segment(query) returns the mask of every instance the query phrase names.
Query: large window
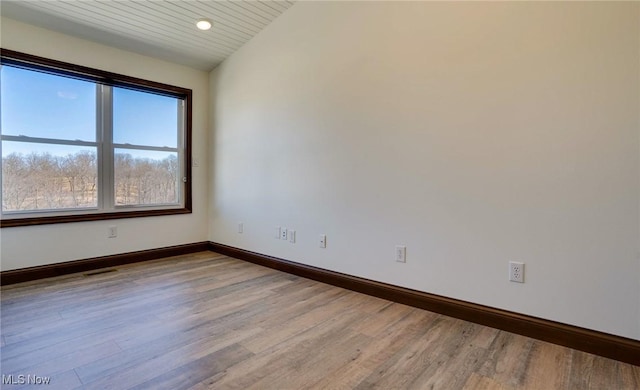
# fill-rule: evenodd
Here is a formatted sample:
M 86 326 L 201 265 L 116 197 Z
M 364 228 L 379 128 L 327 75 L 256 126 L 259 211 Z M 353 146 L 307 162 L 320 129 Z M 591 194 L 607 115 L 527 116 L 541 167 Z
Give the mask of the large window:
M 191 212 L 190 185 L 190 126 L 191 94 L 190 90 L 96 70 L 6 50 L 2 50 L 2 64 L 0 68 L 0 123 L 2 166 L 2 227 L 77 221 L 185 213 Z

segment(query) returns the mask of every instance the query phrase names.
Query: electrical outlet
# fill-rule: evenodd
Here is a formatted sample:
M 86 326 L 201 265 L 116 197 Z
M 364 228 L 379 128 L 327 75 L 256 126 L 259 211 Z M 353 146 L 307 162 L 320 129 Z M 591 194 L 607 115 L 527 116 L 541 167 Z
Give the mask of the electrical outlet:
M 395 249 L 396 256 L 395 257 L 396 261 L 399 262 L 406 263 L 406 246 L 396 246 Z
M 524 278 L 525 264 L 521 262 L 509 262 L 509 280 L 513 282 L 524 283 Z
M 289 230 L 288 233 L 289 242 L 291 243 L 295 243 L 296 241 L 296 231 L 294 230 Z
M 319 238 L 319 244 L 320 248 L 326 248 L 326 235 L 322 234 Z
M 241 233 L 239 234 L 243 233 L 243 223 L 241 222 L 239 223 L 238 224 L 238 233 Z
M 280 239 L 285 240 L 287 240 L 288 237 L 287 230 L 286 228 L 282 228 L 280 232 Z
M 274 236 L 275 239 L 281 239 L 281 227 L 275 227 L 274 230 L 275 233 Z
M 108 238 L 116 238 L 117 236 L 117 227 L 115 226 L 110 226 L 108 229 Z

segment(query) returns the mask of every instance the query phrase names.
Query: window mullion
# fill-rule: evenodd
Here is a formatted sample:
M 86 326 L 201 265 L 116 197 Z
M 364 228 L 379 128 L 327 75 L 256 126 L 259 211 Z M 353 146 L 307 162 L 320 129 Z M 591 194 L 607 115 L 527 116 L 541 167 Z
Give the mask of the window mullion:
M 177 152 L 180 149 L 173 147 L 165 147 L 147 146 L 143 145 L 125 144 L 113 143 L 112 145 L 114 148 L 121 149 L 142 150 L 153 151 Z
M 93 147 L 97 146 L 97 142 L 77 140 L 56 139 L 35 137 L 25 136 L 20 136 L 2 135 L 1 138 L 3 141 L 20 142 L 26 143 L 49 144 L 58 145 L 81 146 L 89 146 Z
M 100 145 L 101 169 L 100 182 L 102 186 L 100 193 L 102 196 L 100 208 L 104 210 L 113 210 L 115 203 L 114 166 L 113 129 L 113 100 L 112 87 L 107 85 L 99 85 L 100 95 L 100 113 L 99 117 Z

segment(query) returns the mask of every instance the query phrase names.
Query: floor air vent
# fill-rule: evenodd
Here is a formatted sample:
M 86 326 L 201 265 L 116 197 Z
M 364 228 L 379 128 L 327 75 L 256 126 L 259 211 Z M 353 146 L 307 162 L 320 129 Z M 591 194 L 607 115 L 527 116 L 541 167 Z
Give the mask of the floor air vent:
M 101 270 L 84 274 L 84 276 L 91 276 L 108 273 L 115 272 L 118 270 L 116 269 L 108 269 L 106 270 Z

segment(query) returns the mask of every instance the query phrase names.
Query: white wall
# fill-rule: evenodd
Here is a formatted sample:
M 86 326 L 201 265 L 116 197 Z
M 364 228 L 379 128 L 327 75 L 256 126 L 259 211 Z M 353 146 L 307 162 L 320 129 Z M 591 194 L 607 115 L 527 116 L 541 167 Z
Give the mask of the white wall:
M 146 249 L 203 241 L 207 240 L 207 175 L 205 163 L 193 170 L 193 214 L 144 218 L 25 227 L 4 228 L 0 230 L 1 257 L 1 270 L 7 270 Z M 41 29 L 6 18 L 1 19 L 1 46 L 5 48 L 118 73 L 193 89 L 193 155 L 206 160 L 208 116 L 208 73 L 74 38 L 51 31 Z M 109 239 L 107 235 L 108 226 L 118 226 L 118 237 Z
M 639 3 L 548 3 L 299 2 L 211 73 L 211 240 L 332 270 L 615 334 L 640 339 L 640 246 L 639 209 L 640 7 Z M 507 261 L 516 260 L 526 262 L 526 284 L 507 282 Z M 274 225 L 297 229 L 297 244 L 273 239 Z M 407 245 L 407 264 L 394 262 L 395 244 Z M 320 250 L 316 239 L 321 232 L 328 236 L 328 247 Z M 244 234 L 235 232 L 239 221 L 244 222 Z

